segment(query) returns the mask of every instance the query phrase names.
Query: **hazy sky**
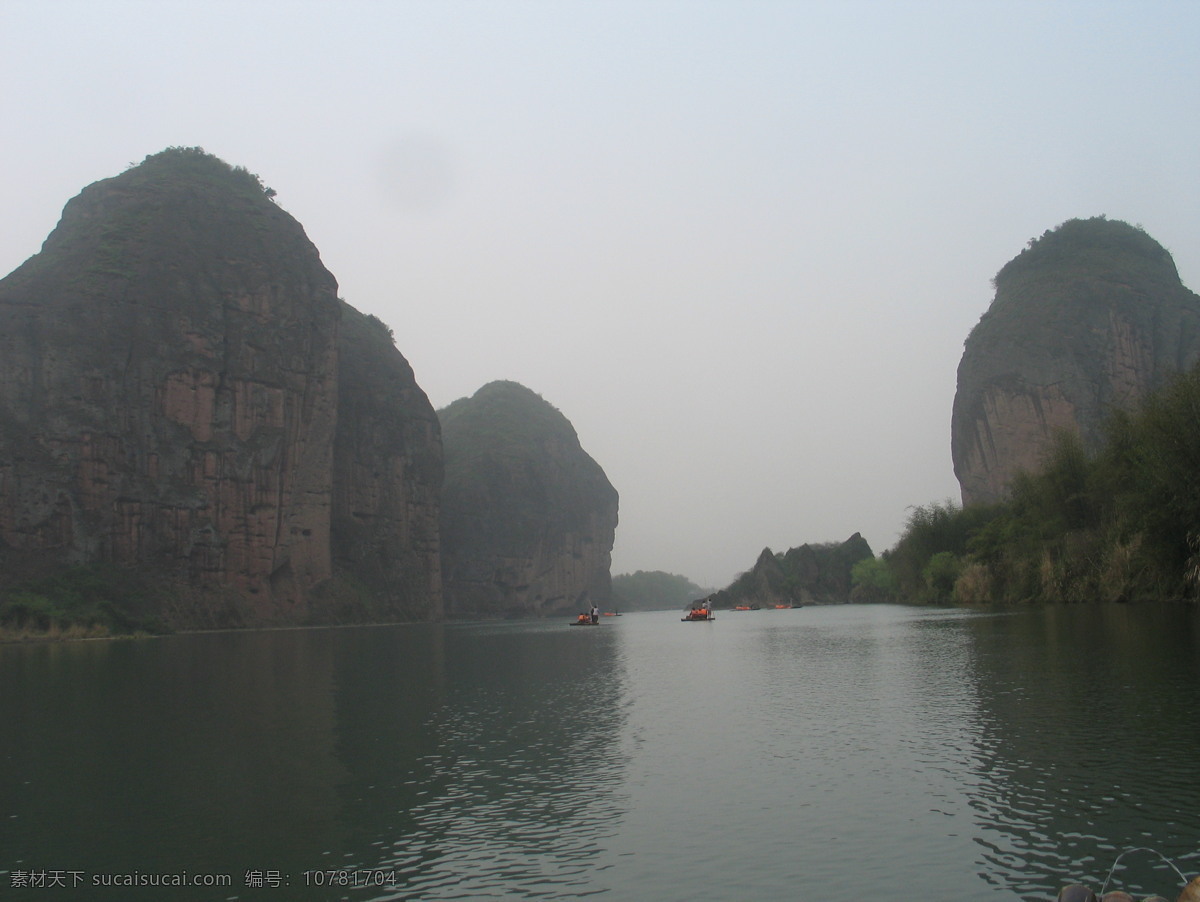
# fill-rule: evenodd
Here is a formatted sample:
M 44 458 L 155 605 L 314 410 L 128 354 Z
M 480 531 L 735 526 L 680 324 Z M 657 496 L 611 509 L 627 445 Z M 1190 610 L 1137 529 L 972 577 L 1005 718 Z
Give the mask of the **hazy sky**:
M 347 302 L 387 323 L 437 409 L 497 378 L 519 381 L 562 410 L 621 495 L 613 574 L 643 569 L 681 573 L 704 585 L 724 586 L 763 550 L 844 539 L 859 530 L 877 553 L 894 545 L 912 506 L 959 496 L 950 456 L 950 414 L 963 340 L 992 299 L 991 276 L 1032 238 L 1070 218 L 1102 214 L 1141 225 L 1173 253 L 1185 285 L 1200 288 L 1200 2 L 1128 2 L 655 2 L 481 2 L 0 0 L 0 275 L 37 251 L 72 195 L 170 145 L 198 146 L 261 175 L 314 241 Z

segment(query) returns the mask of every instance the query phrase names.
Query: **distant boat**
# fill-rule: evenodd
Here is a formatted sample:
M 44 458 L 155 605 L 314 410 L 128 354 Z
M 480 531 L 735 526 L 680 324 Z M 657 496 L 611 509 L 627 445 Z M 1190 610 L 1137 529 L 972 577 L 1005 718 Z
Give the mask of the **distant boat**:
M 715 620 L 712 610 L 716 594 L 691 602 L 690 609 L 686 609 L 686 616 L 680 619 L 684 622 L 710 622 Z
M 574 626 L 587 625 L 598 625 L 598 620 L 592 620 L 590 616 L 584 612 L 578 615 L 576 620 L 571 622 L 570 625 Z

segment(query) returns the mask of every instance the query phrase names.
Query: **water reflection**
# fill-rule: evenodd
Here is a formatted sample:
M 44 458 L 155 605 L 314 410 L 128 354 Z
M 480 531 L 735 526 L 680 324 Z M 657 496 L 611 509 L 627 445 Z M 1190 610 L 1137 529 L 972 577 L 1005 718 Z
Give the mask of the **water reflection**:
M 63 870 L 86 875 L 87 882 L 109 874 L 233 873 L 240 884 L 245 869 L 289 869 L 316 858 L 336 841 L 337 787 L 346 773 L 335 752 L 331 693 L 332 647 L 316 633 L 298 632 L 175 637 L 158 640 L 56 644 L 0 649 L 0 722 L 0 751 L 7 789 L 1 867 L 6 870 Z M 212 891 L 181 891 L 172 898 L 212 898 Z M 112 898 L 136 898 L 123 888 L 110 893 Z M 39 890 L 39 898 L 50 898 L 53 890 Z
M 386 877 L 387 898 L 480 898 L 522 887 L 543 897 L 583 891 L 584 875 L 616 809 L 612 797 L 623 776 L 619 739 L 623 682 L 611 634 L 520 626 L 459 627 L 419 626 L 195 635 L 149 640 L 2 647 L 0 656 L 0 878 L 9 890 L 15 873 L 62 872 L 70 883 L 82 878 L 89 898 L 162 898 L 163 888 L 92 888 L 97 875 L 218 874 L 229 877 L 225 888 L 171 887 L 170 899 L 254 899 L 273 888 L 290 898 L 335 899 L 379 896 L 380 886 L 342 886 L 342 874 L 371 869 Z M 39 899 L 78 898 L 79 889 L 29 888 Z
M 308 863 L 308 868 L 352 869 L 365 867 L 370 863 L 362 850 L 374 851 L 406 827 L 404 812 L 419 802 L 411 777 L 410 764 L 436 751 L 438 739 L 426 725 L 447 702 L 445 627 L 441 623 L 349 630 L 338 643 L 333 694 L 334 699 L 336 754 L 346 774 L 337 785 L 344 833 L 335 849 L 341 853 Z
M 631 734 L 627 813 L 613 848 L 614 875 L 609 878 L 618 898 L 711 899 L 871 898 L 892 892 L 908 898 L 966 898 L 974 880 L 968 819 L 956 783 L 962 760 L 970 758 L 969 725 L 956 716 L 970 710 L 966 640 L 941 622 L 959 615 L 941 612 L 924 635 L 909 622 L 909 612 L 894 608 L 824 608 L 725 615 L 713 629 L 639 623 L 637 633 L 626 632 L 632 702 L 627 727 Z
M 978 822 L 982 877 L 1027 899 L 1045 899 L 1065 883 L 1077 880 L 1100 888 L 1119 854 L 1141 846 L 1155 849 L 1189 873 L 1200 869 L 1200 815 L 1197 779 L 1200 763 L 1194 720 L 1200 686 L 1196 649 L 1200 644 L 1197 611 L 1177 605 L 1158 608 L 1112 606 L 1096 608 L 1058 607 L 971 620 L 974 672 L 980 713 L 978 783 L 967 791 Z M 1137 893 L 1159 892 L 1174 898 L 1179 878 L 1153 854 L 1128 855 L 1110 887 Z
M 596 891 L 595 856 L 621 811 L 615 795 L 624 777 L 623 759 L 616 741 L 620 731 L 624 680 L 611 633 L 597 630 L 567 631 L 558 624 L 548 629 L 496 626 L 458 628 L 448 633 L 447 704 L 425 724 L 434 743 L 429 753 L 413 761 L 405 782 L 414 795 L 374 866 L 397 874 L 402 899 L 470 899 L 512 897 L 573 898 Z
M 1184 608 L 1057 608 L 998 613 L 846 606 L 726 615 L 713 624 L 680 624 L 677 613 L 629 615 L 591 630 L 553 623 L 391 627 L 182 636 L 159 640 L 0 647 L 0 893 L 15 870 L 228 873 L 227 888 L 88 892 L 86 898 L 198 900 L 576 898 L 587 895 L 674 900 L 910 897 L 1051 900 L 1065 881 L 1101 884 L 1118 853 L 1137 847 L 1157 848 L 1190 874 L 1200 870 L 1200 754 L 1191 717 L 1200 705 L 1200 611 Z M 1138 893 L 1172 893 L 1177 877 L 1142 853 L 1128 856 L 1114 883 Z M 378 874 L 387 885 L 345 886 L 324 874 Z M 247 871 L 276 876 L 286 887 L 247 887 Z M 37 889 L 15 898 L 78 899 L 79 892 Z

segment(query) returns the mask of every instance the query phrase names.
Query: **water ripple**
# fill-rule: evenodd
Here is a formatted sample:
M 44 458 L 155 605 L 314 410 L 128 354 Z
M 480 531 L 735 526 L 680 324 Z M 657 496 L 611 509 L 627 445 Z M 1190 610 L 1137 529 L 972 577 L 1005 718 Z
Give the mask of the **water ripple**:
M 1067 881 L 1100 886 L 1119 859 L 1111 888 L 1175 896 L 1179 881 L 1159 852 L 1189 875 L 1200 871 L 1200 754 L 1193 718 L 1200 705 L 1200 618 L 1194 609 L 1074 608 L 995 613 L 871 606 L 842 606 L 728 615 L 703 628 L 680 626 L 677 613 L 630 615 L 591 631 L 527 623 L 277 633 L 43 649 L 0 648 L 0 759 L 0 800 L 0 868 L 99 865 L 136 850 L 139 865 L 205 871 L 226 860 L 294 872 L 317 864 L 391 876 L 386 885 L 293 887 L 297 899 L 383 900 L 576 899 L 592 895 L 671 902 L 901 897 L 1049 902 Z M 179 900 L 214 902 L 200 891 Z

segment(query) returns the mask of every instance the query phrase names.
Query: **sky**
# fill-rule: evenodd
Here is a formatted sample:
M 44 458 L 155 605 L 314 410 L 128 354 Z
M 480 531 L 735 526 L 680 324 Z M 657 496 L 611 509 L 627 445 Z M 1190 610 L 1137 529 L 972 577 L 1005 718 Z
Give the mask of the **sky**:
M 258 174 L 305 229 L 349 304 L 386 322 L 435 409 L 500 378 L 520 382 L 562 411 L 621 496 L 612 573 L 659 569 L 719 588 L 753 565 L 760 552 L 863 535 L 877 554 L 895 545 L 914 506 L 960 498 L 950 455 L 950 416 L 964 339 L 992 300 L 991 277 L 1031 239 L 1071 218 L 1105 215 L 1141 226 L 1172 253 L 1185 286 L 1200 288 L 1200 10 L 1194 0 L 1117 2 L 606 0 L 384 2 L 380 0 L 0 0 L 0 276 L 37 252 L 71 196 L 169 146 L 196 146 Z

